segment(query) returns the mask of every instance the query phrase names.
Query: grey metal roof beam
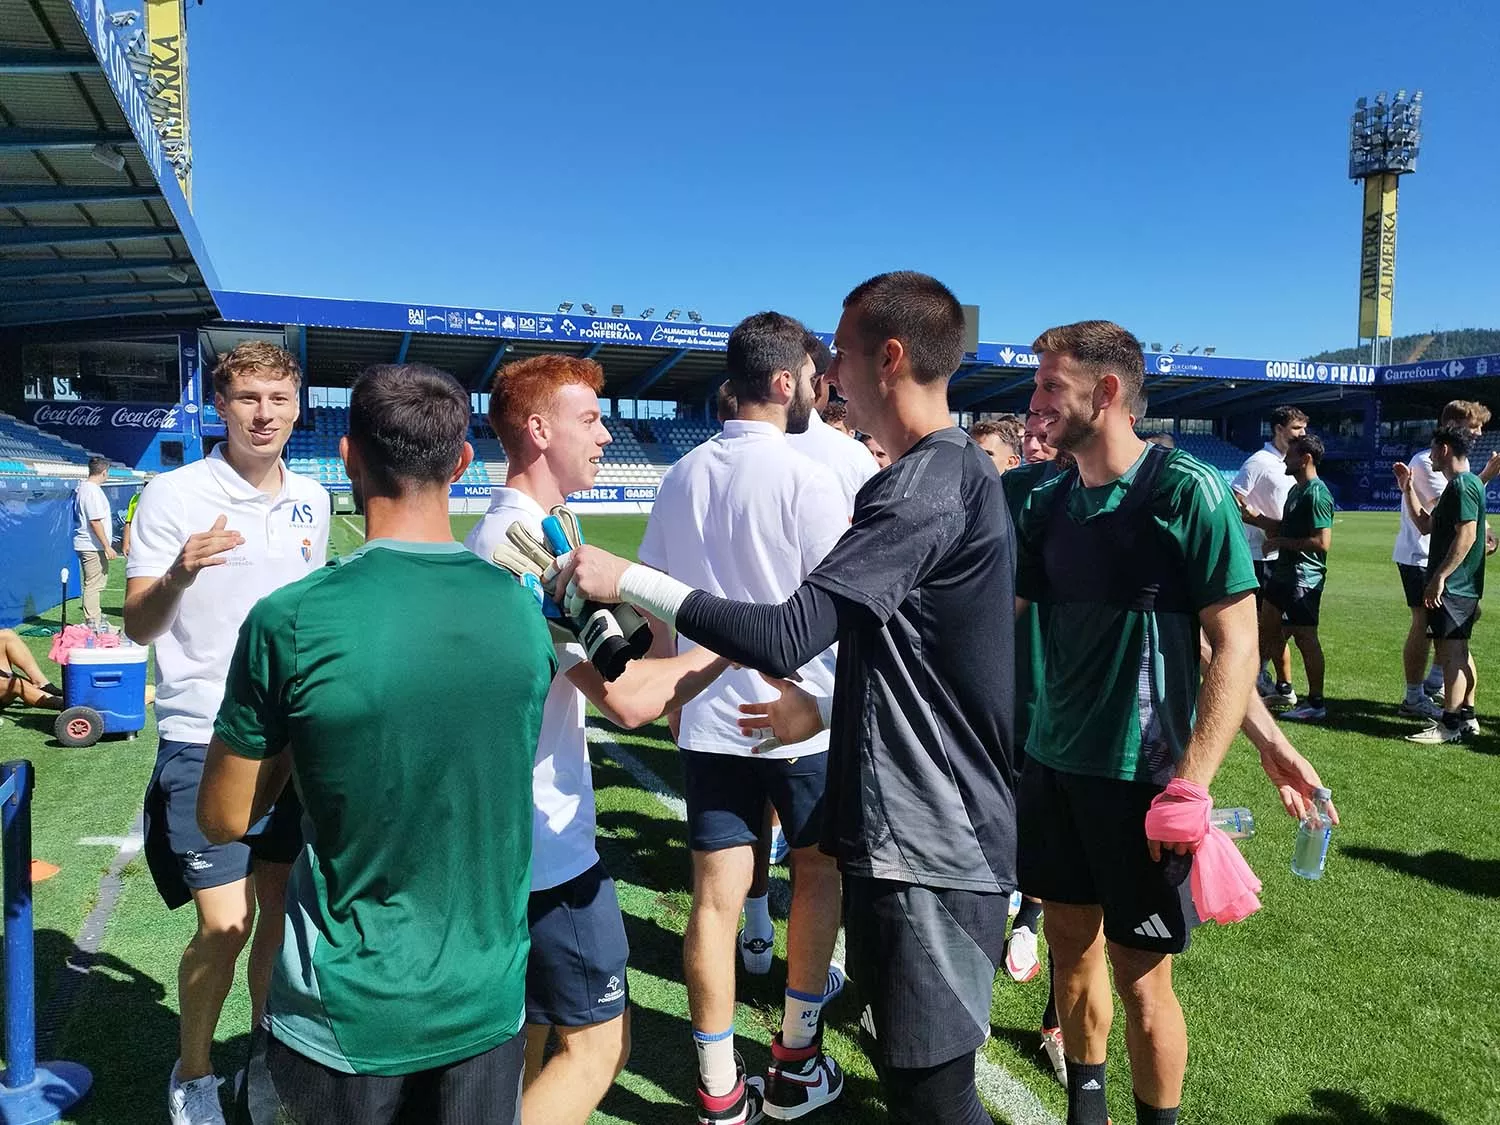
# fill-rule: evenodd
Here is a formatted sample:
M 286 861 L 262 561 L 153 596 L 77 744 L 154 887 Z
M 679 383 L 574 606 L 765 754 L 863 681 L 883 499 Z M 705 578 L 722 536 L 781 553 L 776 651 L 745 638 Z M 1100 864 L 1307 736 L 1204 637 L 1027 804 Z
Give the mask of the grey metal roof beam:
M 63 74 L 96 72 L 100 70 L 100 62 L 90 50 L 77 52 L 7 47 L 0 49 L 0 74 Z
M 130 131 L 107 131 L 59 128 L 55 129 L 37 128 L 5 127 L 0 129 L 0 152 L 66 148 L 91 148 L 96 145 L 134 145 L 138 142 Z
M 11 246 L 44 245 L 96 242 L 120 242 L 167 238 L 181 235 L 177 228 L 130 227 L 31 226 L 27 227 L 0 227 L 0 247 Z
M 155 187 L 143 188 L 124 186 L 105 186 L 36 185 L 0 187 L 0 206 L 18 207 L 58 205 L 82 205 L 157 200 L 162 199 L 161 190 Z

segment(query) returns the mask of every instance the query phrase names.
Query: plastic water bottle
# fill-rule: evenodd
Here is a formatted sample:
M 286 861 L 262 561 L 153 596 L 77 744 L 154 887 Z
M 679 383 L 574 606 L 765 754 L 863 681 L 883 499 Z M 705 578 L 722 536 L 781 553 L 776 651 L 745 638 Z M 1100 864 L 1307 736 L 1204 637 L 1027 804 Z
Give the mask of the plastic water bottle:
M 1212 827 L 1220 829 L 1232 839 L 1243 839 L 1251 837 L 1255 834 L 1255 821 L 1250 809 L 1242 807 L 1212 809 L 1210 820 Z
M 1292 873 L 1306 879 L 1315 880 L 1321 878 L 1326 862 L 1326 857 L 1332 830 L 1332 820 L 1326 804 L 1331 797 L 1331 791 L 1325 787 L 1314 790 L 1313 801 L 1299 826 L 1291 866 Z

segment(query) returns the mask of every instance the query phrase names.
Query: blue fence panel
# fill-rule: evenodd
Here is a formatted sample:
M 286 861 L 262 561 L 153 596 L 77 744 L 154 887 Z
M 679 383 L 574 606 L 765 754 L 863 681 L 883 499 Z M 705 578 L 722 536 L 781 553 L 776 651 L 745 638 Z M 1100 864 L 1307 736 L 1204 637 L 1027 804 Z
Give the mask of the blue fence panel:
M 82 591 L 78 563 L 73 547 L 73 494 L 77 481 L 0 478 L 0 556 L 6 564 L 0 568 L 0 626 L 12 626 L 57 604 L 63 595 L 61 572 L 68 572 L 67 593 L 70 598 Z M 137 485 L 103 485 L 113 510 L 115 535 L 118 539 L 126 507 Z

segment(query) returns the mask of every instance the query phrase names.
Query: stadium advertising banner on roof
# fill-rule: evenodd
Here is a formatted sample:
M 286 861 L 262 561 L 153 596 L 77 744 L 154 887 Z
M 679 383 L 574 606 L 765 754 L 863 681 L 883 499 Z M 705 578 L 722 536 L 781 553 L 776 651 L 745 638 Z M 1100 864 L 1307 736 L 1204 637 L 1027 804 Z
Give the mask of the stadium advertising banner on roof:
M 1500 353 L 1483 356 L 1388 366 L 1381 369 L 1381 381 L 1386 384 L 1445 381 L 1463 378 L 1480 377 L 1492 377 L 1500 374 Z
M 568 505 L 600 503 L 616 504 L 621 503 L 653 503 L 657 496 L 657 487 L 645 485 L 598 485 L 590 489 L 567 497 Z M 488 500 L 492 492 L 492 485 L 456 484 L 450 487 L 450 498 L 457 500 Z
M 162 103 L 157 132 L 166 148 L 174 144 L 181 147 L 187 159 L 176 172 L 179 184 L 187 200 L 191 203 L 191 151 L 188 121 L 187 48 L 182 0 L 146 0 L 145 13 L 151 60 L 150 71 L 154 97 Z
M 345 328 L 596 344 L 702 350 L 725 350 L 730 330 L 728 326 L 626 319 L 572 314 L 527 312 L 425 304 L 409 304 L 242 293 L 217 293 L 220 311 L 227 320 L 251 323 L 294 324 Z
M 1276 381 L 1368 386 L 1376 382 L 1376 369 L 1373 365 L 1320 363 L 1302 361 L 1270 360 L 1147 352 L 1144 358 L 1147 377 L 1185 376 L 1196 378 L 1244 381 Z M 1035 369 L 1040 360 L 1029 346 L 1014 344 L 996 344 L 982 343 L 976 356 L 978 362 L 1006 368 Z

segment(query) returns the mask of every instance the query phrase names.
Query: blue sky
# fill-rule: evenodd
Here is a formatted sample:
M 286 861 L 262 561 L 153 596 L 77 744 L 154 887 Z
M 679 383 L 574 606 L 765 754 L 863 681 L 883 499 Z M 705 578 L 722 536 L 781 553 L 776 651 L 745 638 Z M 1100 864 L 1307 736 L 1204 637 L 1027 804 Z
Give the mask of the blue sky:
M 222 1 L 188 7 L 196 214 L 223 284 L 236 289 L 543 310 L 560 301 L 698 309 L 716 323 L 772 306 L 831 331 L 844 293 L 871 273 L 908 266 L 934 273 L 981 310 L 983 339 L 1027 342 L 1049 323 L 1108 316 L 1153 342 L 1216 346 L 1222 354 L 1295 356 L 1355 342 L 1360 198 L 1346 177 L 1348 118 L 1355 96 L 1403 86 L 1425 90 L 1426 136 L 1418 174 L 1402 180 L 1395 331 L 1500 326 L 1500 27 L 1489 3 L 1062 3 L 761 2 L 508 4 L 490 0 Z

